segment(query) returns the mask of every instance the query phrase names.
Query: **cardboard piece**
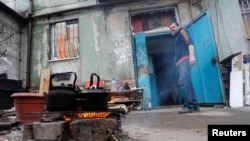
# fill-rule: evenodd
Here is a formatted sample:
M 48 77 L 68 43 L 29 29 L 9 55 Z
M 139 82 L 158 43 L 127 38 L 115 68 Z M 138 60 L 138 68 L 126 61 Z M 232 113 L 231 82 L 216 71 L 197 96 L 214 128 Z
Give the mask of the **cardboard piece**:
M 230 93 L 229 102 L 229 106 L 233 108 L 236 107 L 242 107 L 244 106 L 243 101 L 243 68 L 243 57 L 241 53 L 240 53 L 232 59 L 232 71 L 230 73 Z

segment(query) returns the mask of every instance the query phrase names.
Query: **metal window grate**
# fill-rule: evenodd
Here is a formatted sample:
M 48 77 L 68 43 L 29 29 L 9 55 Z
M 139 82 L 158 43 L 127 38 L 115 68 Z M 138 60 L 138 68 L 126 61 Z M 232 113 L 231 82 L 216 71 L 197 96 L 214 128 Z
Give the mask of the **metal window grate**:
M 54 23 L 51 25 L 51 41 L 52 39 L 51 46 L 51 60 L 56 60 L 69 59 L 79 57 L 79 29 L 78 20 L 71 20 L 67 21 Z
M 240 9 L 241 9 L 242 18 L 244 23 L 245 29 L 247 36 L 250 36 L 250 1 L 248 0 L 239 0 Z

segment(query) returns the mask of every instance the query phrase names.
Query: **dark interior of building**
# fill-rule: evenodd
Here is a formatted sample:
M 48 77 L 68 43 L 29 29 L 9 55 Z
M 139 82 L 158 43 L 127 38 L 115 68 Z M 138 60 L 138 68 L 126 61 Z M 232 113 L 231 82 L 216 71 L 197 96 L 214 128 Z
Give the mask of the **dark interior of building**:
M 162 35 L 157 35 L 149 37 L 146 38 L 146 41 L 148 53 L 149 63 L 151 70 L 150 74 L 151 73 L 153 73 L 156 78 L 156 84 L 157 94 L 159 105 L 159 106 L 174 105 L 181 103 L 181 92 L 177 85 L 177 78 L 178 76 L 177 69 L 174 62 L 174 43 L 173 36 L 169 34 L 164 34 Z

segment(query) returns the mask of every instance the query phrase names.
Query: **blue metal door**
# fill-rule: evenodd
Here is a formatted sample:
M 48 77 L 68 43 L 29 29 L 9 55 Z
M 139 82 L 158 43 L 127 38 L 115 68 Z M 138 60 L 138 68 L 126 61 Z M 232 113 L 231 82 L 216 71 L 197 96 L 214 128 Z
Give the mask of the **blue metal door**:
M 136 46 L 135 50 L 136 60 L 137 76 L 137 81 L 138 87 L 145 87 L 144 92 L 144 99 L 143 106 L 145 110 L 150 109 L 149 104 L 149 102 L 151 106 L 151 88 L 149 70 L 148 55 L 147 51 L 145 34 L 142 32 L 140 32 L 135 34 L 135 46 Z
M 209 103 L 207 104 L 216 103 L 225 103 L 225 95 L 223 87 L 223 83 L 221 78 L 220 66 L 216 48 L 214 38 L 213 31 L 210 19 L 210 15 L 208 11 L 199 16 L 194 21 L 187 25 L 186 29 L 188 30 L 194 43 L 195 47 L 195 54 L 197 62 L 195 66 L 193 67 L 192 72 L 192 79 L 194 86 L 195 91 L 197 94 L 198 99 L 199 103 Z
M 210 19 L 210 15 L 208 11 L 198 17 L 189 24 L 186 27 L 190 34 L 194 43 L 195 47 L 195 54 L 197 62 L 195 66 L 192 69 L 192 80 L 197 97 L 200 104 L 214 104 L 225 103 L 226 101 L 222 79 L 220 70 L 220 66 L 216 48 L 214 38 L 213 31 Z M 157 95 L 154 90 L 155 86 L 152 78 L 153 74 L 149 74 L 149 70 L 148 56 L 146 44 L 146 38 L 145 33 L 141 32 L 135 34 L 134 47 L 135 45 L 135 57 L 134 55 L 135 61 L 136 75 L 138 87 L 147 87 L 144 91 L 144 108 L 148 108 L 146 102 L 151 101 L 153 106 L 158 106 Z M 180 99 L 183 97 L 182 92 L 178 92 Z M 151 36 L 157 37 L 158 34 Z M 169 32 L 164 34 L 170 34 Z

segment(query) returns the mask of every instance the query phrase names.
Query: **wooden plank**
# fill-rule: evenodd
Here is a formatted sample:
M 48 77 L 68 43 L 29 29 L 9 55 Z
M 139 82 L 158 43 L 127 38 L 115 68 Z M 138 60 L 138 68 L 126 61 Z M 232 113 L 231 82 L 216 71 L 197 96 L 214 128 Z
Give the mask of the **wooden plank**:
M 40 82 L 39 93 L 45 93 L 47 94 L 49 90 L 50 81 L 51 69 L 49 68 L 45 68 L 41 70 Z

